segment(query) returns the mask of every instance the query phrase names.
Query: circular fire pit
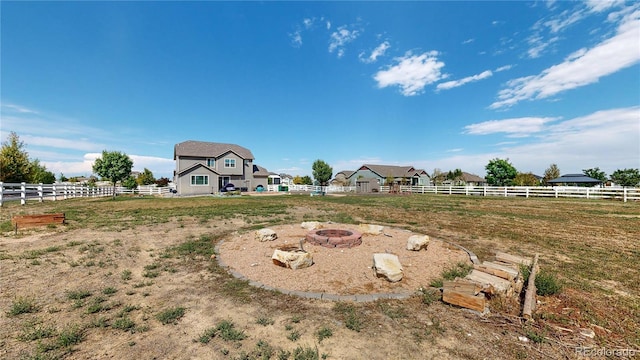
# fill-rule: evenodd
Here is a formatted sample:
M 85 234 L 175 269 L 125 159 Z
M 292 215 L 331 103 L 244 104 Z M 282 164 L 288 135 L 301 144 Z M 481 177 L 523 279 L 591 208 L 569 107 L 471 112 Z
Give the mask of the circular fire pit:
M 313 230 L 307 233 L 306 237 L 306 241 L 314 245 L 318 245 L 329 248 L 349 248 L 360 245 L 362 242 L 362 234 L 356 231 L 351 230 L 329 229 L 322 229 L 320 230 Z

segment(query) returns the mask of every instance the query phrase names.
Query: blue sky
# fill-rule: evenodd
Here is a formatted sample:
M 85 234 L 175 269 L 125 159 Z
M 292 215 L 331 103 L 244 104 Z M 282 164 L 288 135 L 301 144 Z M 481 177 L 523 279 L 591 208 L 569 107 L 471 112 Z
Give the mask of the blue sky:
M 508 159 L 519 171 L 540 174 L 554 162 L 563 173 L 577 173 L 597 166 L 608 174 L 619 168 L 640 168 L 640 2 L 594 0 L 582 2 L 555 1 L 445 2 L 47 2 L 1 2 L 0 100 L 1 110 L 0 136 L 4 142 L 11 131 L 17 132 L 31 158 L 38 158 L 50 171 L 67 176 L 90 175 L 92 162 L 104 150 L 125 152 L 134 160 L 134 170 L 150 169 L 156 177 L 172 177 L 174 144 L 188 140 L 234 143 L 251 149 L 256 163 L 273 172 L 310 176 L 312 163 L 319 158 L 330 164 L 334 172 L 357 169 L 362 164 L 409 165 L 428 171 L 459 169 L 484 176 L 486 163 L 493 158 Z

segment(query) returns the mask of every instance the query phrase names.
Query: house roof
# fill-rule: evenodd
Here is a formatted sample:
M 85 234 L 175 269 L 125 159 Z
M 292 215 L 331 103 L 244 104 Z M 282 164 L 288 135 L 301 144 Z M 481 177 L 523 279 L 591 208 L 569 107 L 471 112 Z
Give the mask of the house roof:
M 268 177 L 270 173 L 266 168 L 254 164 L 253 167 L 253 174 L 255 178 L 255 176 L 262 177 Z
M 337 173 L 336 174 L 336 178 L 338 174 L 343 174 L 345 178 L 349 178 L 354 172 L 355 171 L 346 170 L 342 170 L 344 171 L 341 171 Z
M 559 177 L 555 179 L 548 181 L 548 183 L 602 183 L 602 181 L 594 178 L 592 178 L 583 174 L 567 174 Z
M 367 169 L 375 173 L 382 178 L 385 178 L 389 176 L 396 178 L 397 177 L 409 177 L 414 175 L 410 172 L 421 171 L 417 170 L 411 166 L 401 166 L 381 165 L 377 165 L 365 164 L 360 167 L 359 170 Z
M 244 159 L 254 160 L 254 157 L 250 150 L 241 146 L 233 144 L 218 143 L 197 141 L 190 140 L 176 144 L 174 148 L 174 161 L 179 156 L 192 156 L 218 158 L 228 152 L 232 152 Z
M 462 172 L 462 177 L 465 182 L 485 182 L 487 181 L 483 178 L 474 174 L 471 174 L 466 172 Z
M 178 175 L 182 175 L 191 171 L 197 168 L 203 168 L 212 173 L 217 174 L 219 173 L 217 172 L 211 168 L 203 164 L 197 163 L 198 164 L 193 164 L 193 165 L 189 167 L 184 169 L 178 173 Z

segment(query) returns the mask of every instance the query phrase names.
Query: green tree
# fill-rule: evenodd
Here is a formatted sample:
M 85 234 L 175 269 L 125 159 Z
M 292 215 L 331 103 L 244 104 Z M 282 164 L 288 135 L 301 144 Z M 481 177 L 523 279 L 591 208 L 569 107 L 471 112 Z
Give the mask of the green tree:
M 18 135 L 14 132 L 10 132 L 6 142 L 2 142 L 2 147 L 0 151 L 0 182 L 18 183 L 22 182 L 26 182 L 30 180 L 31 165 L 28 154 L 24 148 L 24 143 L 20 140 Z
M 138 183 L 136 178 L 132 176 L 129 176 L 129 177 L 122 181 L 122 186 L 130 190 L 133 190 L 137 188 L 138 187 Z
M 115 197 L 115 188 L 118 181 L 122 181 L 126 179 L 130 176 L 133 165 L 133 161 L 129 157 L 129 156 L 123 153 L 115 151 L 110 152 L 105 150 L 102 153 L 102 157 L 96 159 L 93 165 L 93 171 L 104 179 L 108 179 L 112 184 L 114 188 L 114 199 Z
M 300 185 L 304 184 L 303 183 L 303 178 L 301 176 L 297 175 L 295 176 L 294 176 L 293 180 L 293 184 Z
M 435 168 L 433 172 L 430 177 L 434 185 L 441 185 L 446 179 L 446 174 L 442 172 L 439 168 Z
M 322 160 L 317 160 L 312 164 L 313 177 L 319 182 L 321 186 L 326 186 L 328 182 L 332 176 L 332 169 L 327 163 Z
M 449 171 L 446 176 L 446 180 L 451 180 L 454 184 L 458 184 L 462 182 L 463 180 L 463 174 L 461 169 L 458 168 L 453 171 Z
M 301 184 L 304 185 L 313 185 L 313 180 L 307 175 L 306 175 L 301 178 Z
M 506 159 L 500 159 L 496 158 L 489 161 L 485 168 L 487 170 L 487 174 L 486 179 L 489 185 L 498 186 L 507 186 L 512 185 L 513 181 L 517 175 L 517 171 L 515 167 Z
M 149 185 L 153 184 L 157 181 L 156 180 L 153 175 L 153 174 L 149 169 L 145 168 L 144 168 L 143 172 L 139 174 L 137 179 L 136 180 L 139 185 Z
M 391 175 L 387 175 L 385 179 L 385 183 L 384 185 L 388 186 L 393 185 L 393 184 L 395 181 L 394 177 Z
M 621 170 L 619 169 L 613 172 L 610 177 L 612 181 L 619 185 L 626 187 L 635 187 L 640 185 L 640 173 L 639 169 L 628 168 L 630 169 L 625 169 Z
M 543 184 L 547 186 L 549 181 L 557 178 L 560 177 L 560 170 L 556 164 L 552 164 L 545 170 L 543 178 Z
M 57 179 L 61 182 L 67 182 L 69 180 L 66 176 L 65 177 L 63 173 L 60 173 L 59 179 Z
M 535 176 L 535 175 L 529 172 L 530 173 L 518 173 L 514 179 L 513 184 L 517 186 L 535 186 L 539 185 L 539 180 Z
M 157 178 L 156 182 L 155 182 L 158 187 L 165 187 L 169 185 L 170 179 L 169 179 L 165 177 L 162 177 L 158 179 Z
M 47 170 L 45 166 L 40 164 L 40 160 L 36 159 L 31 162 L 30 167 L 31 167 L 30 176 L 28 180 L 31 183 L 35 183 L 52 184 L 56 181 L 55 174 L 52 172 Z
M 596 168 L 584 169 L 582 170 L 584 175 L 588 176 L 595 179 L 599 180 L 603 182 L 607 181 L 607 177 L 605 172 L 600 170 L 598 167 L 594 167 Z

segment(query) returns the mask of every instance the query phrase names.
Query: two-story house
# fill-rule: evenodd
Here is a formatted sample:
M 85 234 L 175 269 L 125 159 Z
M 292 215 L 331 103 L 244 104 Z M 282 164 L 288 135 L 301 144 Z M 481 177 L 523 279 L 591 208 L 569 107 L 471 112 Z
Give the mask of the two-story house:
M 259 185 L 266 189 L 269 172 L 265 169 L 253 163 L 254 157 L 250 150 L 239 145 L 188 140 L 174 145 L 174 159 L 176 163 L 176 168 L 174 172 L 174 183 L 179 194 L 184 195 L 212 194 L 217 193 L 230 182 L 237 188 L 245 191 L 255 190 Z

